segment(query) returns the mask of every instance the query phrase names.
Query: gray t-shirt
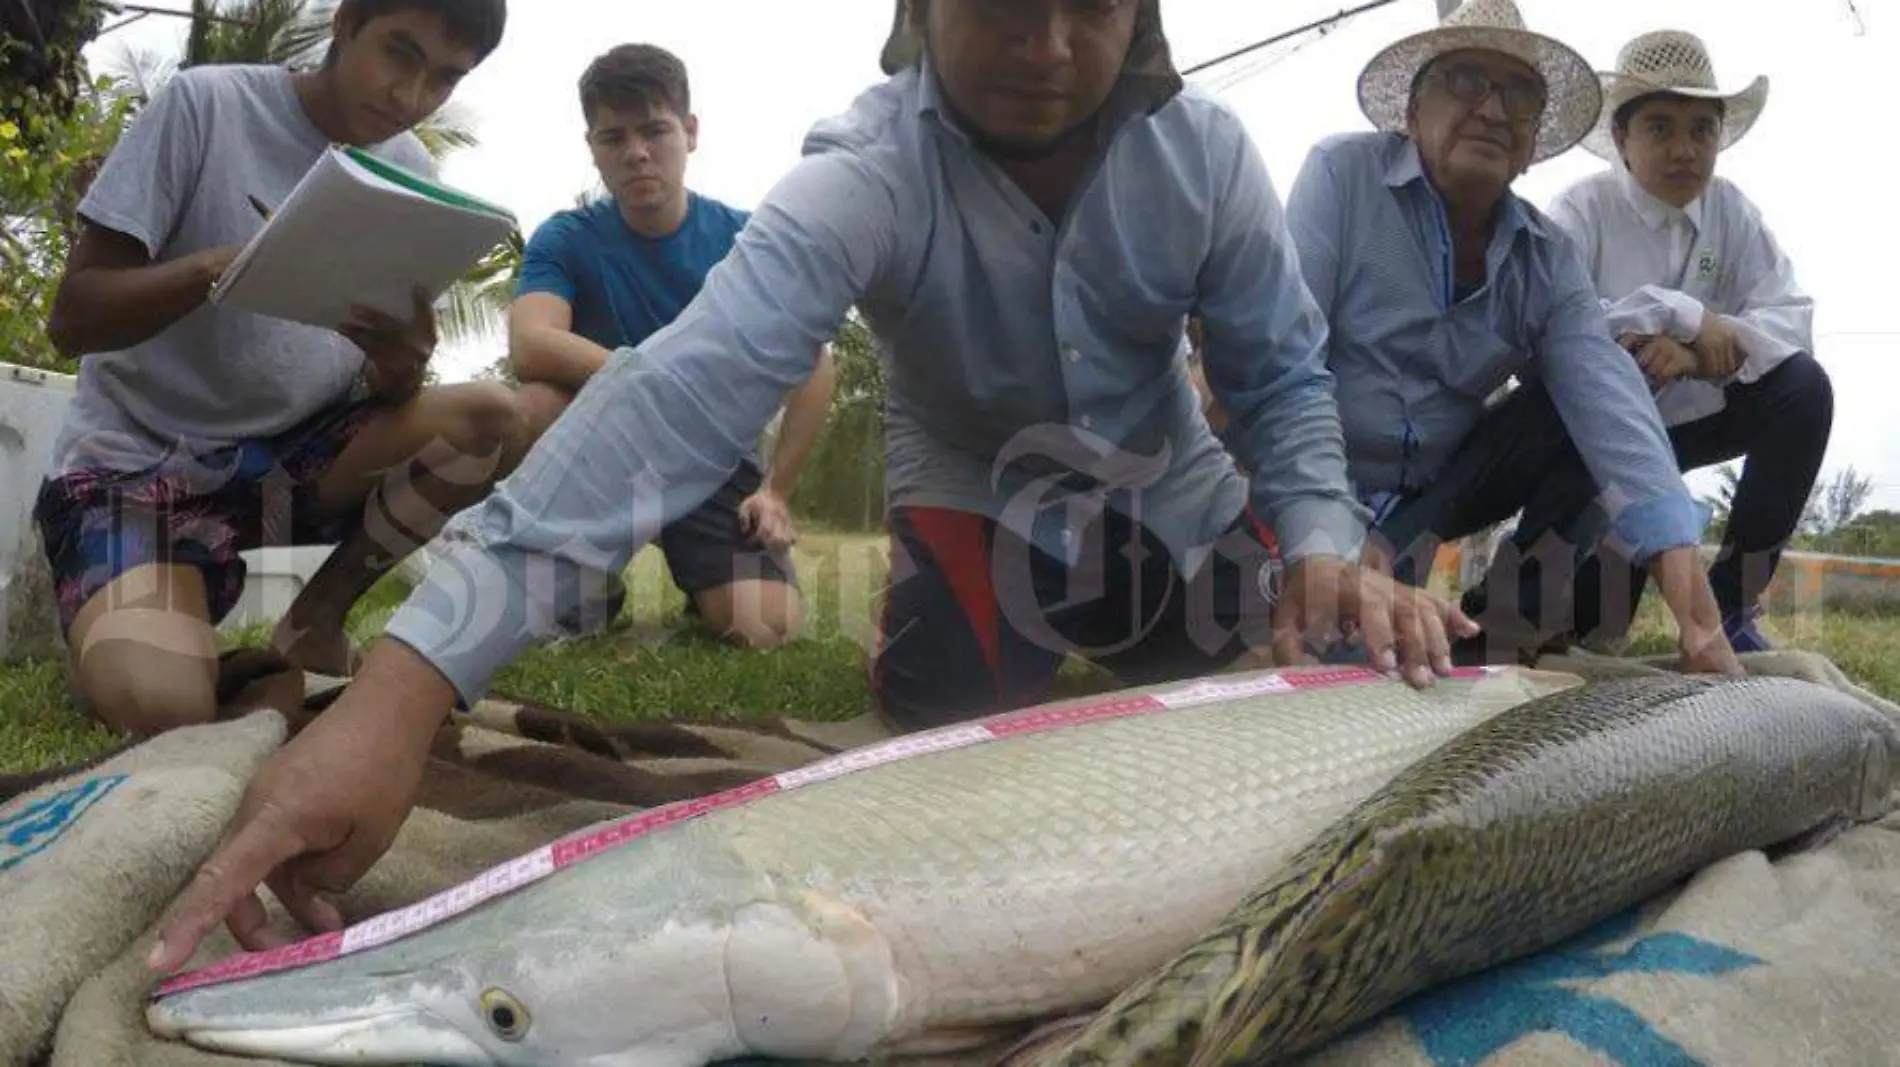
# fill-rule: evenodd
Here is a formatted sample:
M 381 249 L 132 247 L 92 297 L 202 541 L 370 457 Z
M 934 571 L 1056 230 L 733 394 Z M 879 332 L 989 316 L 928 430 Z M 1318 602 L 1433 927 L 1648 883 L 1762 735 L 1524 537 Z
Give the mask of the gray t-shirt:
M 243 439 L 276 435 L 348 395 L 361 373 L 362 352 L 337 332 L 204 303 L 158 335 L 126 350 L 91 354 L 82 359 L 76 398 L 52 455 L 55 473 L 82 467 L 137 469 L 175 448 L 195 455 Z M 304 112 L 286 68 L 266 65 L 210 65 L 182 70 L 148 103 L 111 153 L 79 208 L 84 218 L 139 239 L 155 261 L 168 261 L 209 247 L 248 242 L 264 222 L 248 198 L 278 206 L 330 143 Z M 408 168 L 432 175 L 433 162 L 417 137 L 406 132 L 370 150 Z

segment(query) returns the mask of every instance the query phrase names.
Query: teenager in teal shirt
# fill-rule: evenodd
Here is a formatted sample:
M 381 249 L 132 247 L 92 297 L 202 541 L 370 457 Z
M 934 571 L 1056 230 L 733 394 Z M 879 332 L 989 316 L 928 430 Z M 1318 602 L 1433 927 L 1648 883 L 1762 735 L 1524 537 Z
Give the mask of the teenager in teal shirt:
M 749 214 L 686 188 L 683 173 L 698 136 L 686 69 L 678 57 L 651 45 L 621 45 L 594 60 L 579 83 L 593 161 L 609 196 L 556 214 L 538 228 L 526 248 L 511 320 L 511 355 L 534 437 L 544 432 L 613 351 L 636 346 L 672 322 L 697 295 L 707 275 L 729 253 Z M 777 645 L 797 632 L 801 604 L 788 548 L 797 538 L 786 501 L 824 419 L 834 383 L 828 351 L 808 381 L 792 392 L 769 470 L 753 448 L 706 502 L 664 528 L 658 539 L 676 585 L 688 596 L 689 609 L 711 631 L 755 648 Z M 617 601 L 601 606 L 594 615 L 617 611 Z

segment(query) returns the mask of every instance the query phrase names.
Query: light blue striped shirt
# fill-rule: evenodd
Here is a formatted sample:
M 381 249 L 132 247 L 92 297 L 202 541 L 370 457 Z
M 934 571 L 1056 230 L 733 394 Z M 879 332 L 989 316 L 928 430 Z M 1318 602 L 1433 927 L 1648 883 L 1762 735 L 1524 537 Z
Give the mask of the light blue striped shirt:
M 1309 288 L 1330 322 L 1329 363 L 1337 379 L 1355 491 L 1372 507 L 1427 486 L 1483 415 L 1487 398 L 1512 378 L 1542 381 L 1599 487 L 1616 536 L 1636 559 L 1699 541 L 1705 516 L 1685 485 L 1640 369 L 1612 338 L 1590 277 L 1573 240 L 1515 193 L 1506 198 L 1488 252 L 1484 287 L 1458 300 L 1447 216 L 1411 140 L 1395 134 L 1367 132 L 1332 136 L 1315 146 L 1287 194 L 1288 219 Z
M 493 672 L 624 567 L 632 552 L 704 499 L 724 478 L 855 304 L 877 336 L 888 385 L 888 502 L 956 507 L 991 516 L 1058 558 L 1074 558 L 1084 540 L 1075 533 L 1108 505 L 1127 512 L 1154 530 L 1184 573 L 1194 572 L 1249 502 L 1290 559 L 1321 552 L 1357 556 L 1367 516 L 1347 485 L 1344 443 L 1324 353 L 1325 325 L 1302 283 L 1281 206 L 1256 148 L 1227 106 L 1190 88 L 1157 100 L 1151 83 L 1129 79 L 1104 111 L 1106 147 L 1055 225 L 956 127 L 926 66 L 901 73 L 861 95 L 847 112 L 813 127 L 801 159 L 761 203 L 733 249 L 677 320 L 634 350 L 618 350 L 511 478 L 445 530 L 447 552 L 389 626 L 472 700 L 484 693 Z M 1230 457 L 1203 419 L 1178 343 L 1188 314 L 1205 321 L 1207 379 L 1231 418 Z M 1251 470 L 1251 487 L 1234 468 L 1236 456 Z

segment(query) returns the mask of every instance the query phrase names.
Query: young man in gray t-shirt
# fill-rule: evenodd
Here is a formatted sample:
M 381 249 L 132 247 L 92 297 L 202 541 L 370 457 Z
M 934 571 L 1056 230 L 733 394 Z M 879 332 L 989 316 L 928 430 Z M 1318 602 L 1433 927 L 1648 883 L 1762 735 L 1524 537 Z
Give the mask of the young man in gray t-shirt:
M 352 664 L 343 622 L 351 606 L 377 579 L 512 466 L 525 444 L 512 392 L 490 382 L 421 389 L 436 335 L 425 299 L 407 324 L 368 312 L 336 332 L 208 304 L 205 298 L 221 272 L 331 143 L 351 144 L 426 174 L 432 161 L 411 128 L 444 104 L 462 78 L 500 43 L 505 0 L 344 0 L 336 10 L 333 42 L 321 68 L 301 72 L 265 65 L 214 65 L 183 70 L 148 103 L 111 153 L 79 208 L 84 224 L 50 316 L 49 334 L 62 351 L 81 360 L 77 392 L 34 511 L 53 573 L 79 701 L 112 728 L 137 736 L 211 719 L 215 715 L 216 625 L 235 605 L 246 577 L 239 551 L 268 544 L 341 544 L 278 625 L 273 645 L 307 669 L 344 674 Z

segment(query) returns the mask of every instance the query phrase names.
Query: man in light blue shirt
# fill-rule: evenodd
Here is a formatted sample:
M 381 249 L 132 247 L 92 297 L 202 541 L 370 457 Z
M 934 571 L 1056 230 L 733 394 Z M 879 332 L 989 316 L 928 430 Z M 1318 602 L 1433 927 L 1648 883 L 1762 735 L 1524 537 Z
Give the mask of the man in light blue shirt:
M 1332 136 L 1312 150 L 1288 195 L 1288 218 L 1310 290 L 1329 320 L 1329 363 L 1336 376 L 1353 484 L 1375 516 L 1378 550 L 1390 554 L 1399 579 L 1424 584 L 1438 546 L 1511 517 L 1564 467 L 1583 464 L 1625 556 L 1652 567 L 1678 624 L 1685 666 L 1728 673 L 1738 669 L 1696 552 L 1704 519 L 1681 477 L 1641 372 L 1610 336 L 1592 283 L 1570 238 L 1509 187 L 1530 164 L 1563 152 L 1592 128 L 1602 101 L 1597 79 L 1583 58 L 1559 42 L 1528 32 L 1511 0 L 1470 0 L 1436 28 L 1394 44 L 1372 60 L 1359 82 L 1360 100 L 1376 131 Z M 1506 550 L 1465 610 L 1485 608 L 1485 635 L 1462 645 L 1461 658 L 1509 661 L 1525 657 L 1565 630 L 1565 606 L 1539 604 L 1531 581 L 1516 589 L 1521 556 Z M 1532 545 L 1541 573 L 1567 579 L 1575 566 L 1569 545 Z M 1515 375 L 1521 386 L 1499 401 L 1495 396 Z
M 694 301 L 667 327 L 607 361 L 499 491 L 452 522 L 443 553 L 343 696 L 259 773 L 229 839 L 166 924 L 158 967 L 174 966 L 228 913 L 241 943 L 258 938 L 249 892 L 274 872 L 292 916 L 317 925 L 335 918 L 312 894 L 352 883 L 388 844 L 409 806 L 431 737 L 454 703 L 480 697 L 496 669 L 613 581 L 634 550 L 718 487 L 855 304 L 878 337 L 889 385 L 889 504 L 919 535 L 894 539 L 891 600 L 904 600 L 918 545 L 931 573 L 916 601 L 951 613 L 887 618 L 874 672 L 901 725 L 951 720 L 1037 693 L 1060 648 L 1129 661 L 1129 674 L 1207 667 L 1242 652 L 1270 605 L 1274 651 L 1290 659 L 1343 623 L 1361 635 L 1377 666 L 1405 665 L 1414 685 L 1450 669 L 1446 635 L 1473 629 L 1454 608 L 1357 564 L 1365 515 L 1350 494 L 1338 415 L 1323 352 L 1324 325 L 1305 290 L 1263 162 L 1236 116 L 1217 100 L 1184 89 L 1162 34 L 1157 0 L 911 3 L 900 7 L 884 66 L 893 76 L 810 133 L 803 158 L 766 197 Z M 1202 418 L 1178 343 L 1189 315 L 1201 319 L 1207 378 L 1229 417 L 1228 441 L 1252 480 L 1240 477 Z M 921 694 L 922 665 L 941 653 L 969 665 L 978 683 L 937 673 L 955 700 Z M 1268 562 L 1267 529 L 1286 567 L 1282 588 Z

